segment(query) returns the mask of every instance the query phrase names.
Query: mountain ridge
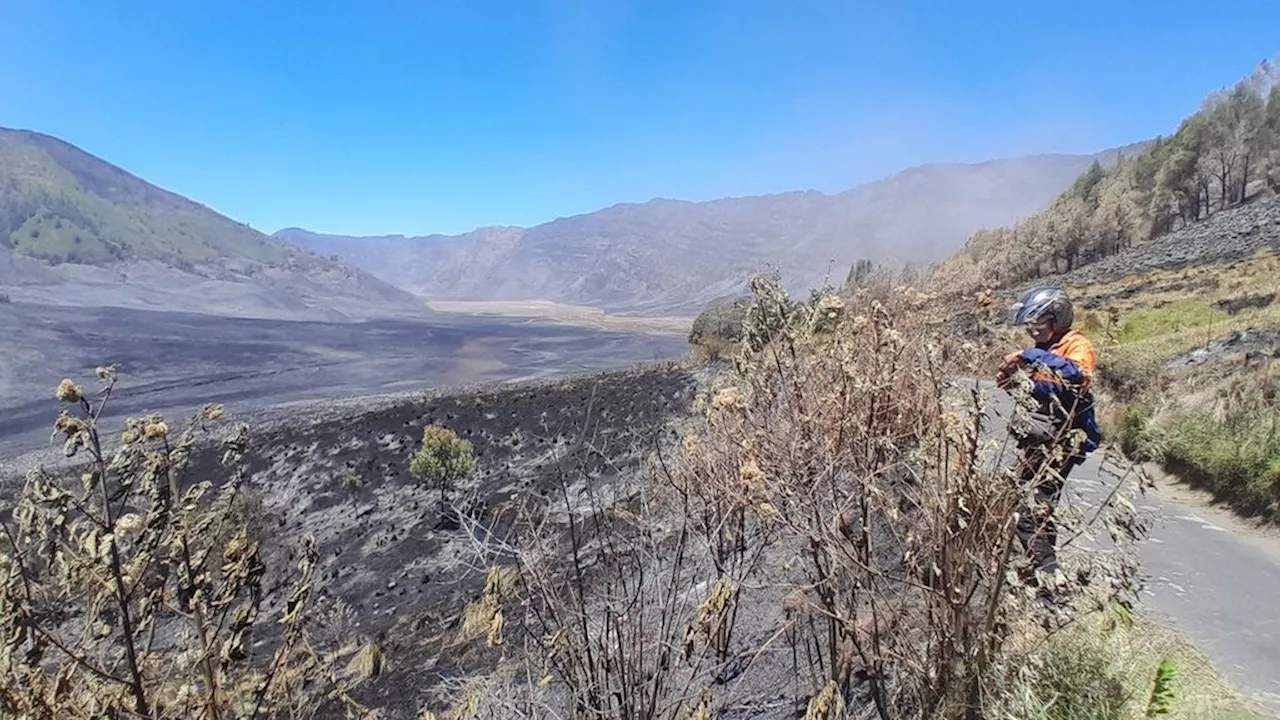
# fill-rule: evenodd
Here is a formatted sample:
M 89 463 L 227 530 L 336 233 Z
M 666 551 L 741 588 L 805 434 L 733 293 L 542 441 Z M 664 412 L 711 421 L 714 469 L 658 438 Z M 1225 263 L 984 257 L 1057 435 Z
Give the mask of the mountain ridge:
M 358 268 L 334 258 L 324 258 L 275 239 L 176 192 L 162 188 L 67 141 L 39 131 L 0 127 L 0 284 L 13 299 L 35 303 L 177 309 L 234 316 L 337 320 L 388 315 L 430 314 L 416 297 Z
M 918 171 L 940 168 L 979 168 L 1015 160 L 1070 159 L 1085 157 L 1101 157 L 1117 153 L 1126 154 L 1144 149 L 1152 141 L 1140 141 L 1093 153 L 1045 152 L 970 161 L 943 161 L 922 163 L 897 170 L 880 178 L 859 182 L 841 190 L 829 191 L 811 188 L 721 196 L 699 200 L 660 195 L 643 200 L 623 200 L 586 212 L 562 215 L 531 225 L 497 223 L 478 226 L 466 232 L 430 232 L 418 234 L 394 233 L 344 233 L 315 231 L 300 225 L 291 225 L 279 228 L 268 234 L 273 237 L 299 232 L 325 237 L 356 238 L 364 240 L 387 240 L 445 238 L 459 238 L 478 231 L 519 229 L 524 230 L 561 220 L 605 211 L 620 207 L 667 203 L 682 205 L 700 205 L 728 201 L 811 195 L 830 198 L 902 175 Z
M 0 128 L 0 245 L 6 268 L 0 280 L 16 299 L 34 302 L 182 309 L 247 316 L 344 319 L 429 312 L 423 300 L 548 301 L 627 314 L 694 314 L 711 301 L 740 292 L 753 274 L 775 267 L 796 290 L 839 279 L 856 259 L 927 264 L 947 255 L 979 228 L 1004 224 L 1043 208 L 1095 161 L 1105 164 L 1142 143 L 1090 154 L 1048 153 L 978 161 L 925 163 L 834 193 L 805 189 L 695 201 L 664 197 L 616 203 L 592 212 L 561 217 L 530 227 L 490 225 L 459 234 L 352 236 L 316 233 L 294 226 L 266 235 L 183 195 L 157 186 L 58 137 L 37 131 Z M 126 287 L 129 275 L 147 282 Z
M 559 217 L 531 227 L 496 225 L 456 234 L 350 236 L 291 227 L 276 231 L 272 237 L 315 251 L 340 257 L 397 286 L 433 300 L 468 301 L 548 301 L 635 314 L 693 314 L 715 299 L 740 292 L 752 275 L 769 266 L 777 267 L 796 291 L 822 282 L 829 271 L 837 283 L 854 261 L 864 258 L 880 261 L 919 263 L 935 262 L 961 246 L 979 228 L 1008 223 L 1045 207 L 1094 162 L 1106 165 L 1145 146 L 1145 141 L 1089 154 L 1047 153 L 969 162 L 943 162 L 918 165 L 833 193 L 807 189 L 694 201 L 663 197 L 616 203 L 588 213 Z

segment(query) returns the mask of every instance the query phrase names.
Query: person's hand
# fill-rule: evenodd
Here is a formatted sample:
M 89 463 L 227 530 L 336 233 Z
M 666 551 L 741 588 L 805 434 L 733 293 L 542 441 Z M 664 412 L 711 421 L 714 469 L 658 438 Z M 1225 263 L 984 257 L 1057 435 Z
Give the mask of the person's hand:
M 1011 377 L 1014 371 L 1022 361 L 1022 356 L 1020 352 L 1016 352 L 1005 356 L 997 372 L 995 380 L 997 387 L 1003 389 L 1007 389 Z

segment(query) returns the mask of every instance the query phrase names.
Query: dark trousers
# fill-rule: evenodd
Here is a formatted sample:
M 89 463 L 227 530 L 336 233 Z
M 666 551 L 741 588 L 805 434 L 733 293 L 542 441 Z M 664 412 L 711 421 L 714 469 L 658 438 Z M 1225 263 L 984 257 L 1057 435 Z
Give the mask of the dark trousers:
M 1024 488 L 1032 491 L 1031 504 L 1020 507 L 1016 531 L 1024 551 L 1032 562 L 1024 580 L 1036 585 L 1035 571 L 1053 574 L 1058 568 L 1056 550 L 1057 534 L 1052 515 L 1060 498 L 1065 479 L 1072 469 L 1083 462 L 1083 457 L 1075 456 L 1056 458 L 1043 446 L 1032 445 L 1024 448 L 1019 459 L 1018 478 Z

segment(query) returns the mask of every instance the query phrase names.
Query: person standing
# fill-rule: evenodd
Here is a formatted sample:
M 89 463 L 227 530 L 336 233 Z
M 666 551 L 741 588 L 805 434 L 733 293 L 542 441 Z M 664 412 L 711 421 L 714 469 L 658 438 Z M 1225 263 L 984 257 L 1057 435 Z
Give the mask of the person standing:
M 1017 441 L 1020 452 L 1016 473 L 1025 488 L 1031 491 L 1035 502 L 1020 509 L 1016 533 L 1032 564 L 1024 580 L 1037 587 L 1042 600 L 1052 593 L 1037 580 L 1040 573 L 1053 577 L 1058 572 L 1056 528 L 1052 517 L 1068 474 L 1100 446 L 1102 435 L 1095 416 L 1093 390 L 1098 355 L 1095 346 L 1083 333 L 1073 328 L 1074 314 L 1071 300 L 1063 289 L 1039 286 L 1026 291 L 1011 308 L 1009 322 L 1026 330 L 1034 346 L 1005 356 L 995 379 L 998 386 L 1026 402 L 1015 414 L 1010 429 Z M 1016 392 L 1015 373 L 1021 368 L 1028 376 L 1025 393 Z

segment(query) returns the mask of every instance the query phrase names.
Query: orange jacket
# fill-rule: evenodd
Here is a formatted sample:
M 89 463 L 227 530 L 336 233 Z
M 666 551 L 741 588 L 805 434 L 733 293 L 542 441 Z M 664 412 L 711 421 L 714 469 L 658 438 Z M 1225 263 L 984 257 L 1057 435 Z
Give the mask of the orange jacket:
M 1097 368 L 1097 351 L 1092 342 L 1079 331 L 1071 329 L 1047 347 L 1039 346 L 1021 352 L 1023 361 L 1030 366 L 1034 386 L 1033 395 L 1049 406 L 1051 397 L 1056 396 L 1071 415 L 1071 427 L 1083 429 L 1088 437 L 1084 450 L 1092 451 L 1101 444 L 1101 431 L 1096 421 L 1091 390 Z
M 1092 342 L 1078 330 L 1070 329 L 1048 348 L 1032 348 L 1023 352 L 1023 360 L 1033 365 L 1033 379 L 1037 382 L 1047 382 L 1056 386 L 1065 383 L 1076 386 L 1075 391 L 1080 394 L 1087 394 L 1091 389 L 1097 365 L 1097 351 Z

